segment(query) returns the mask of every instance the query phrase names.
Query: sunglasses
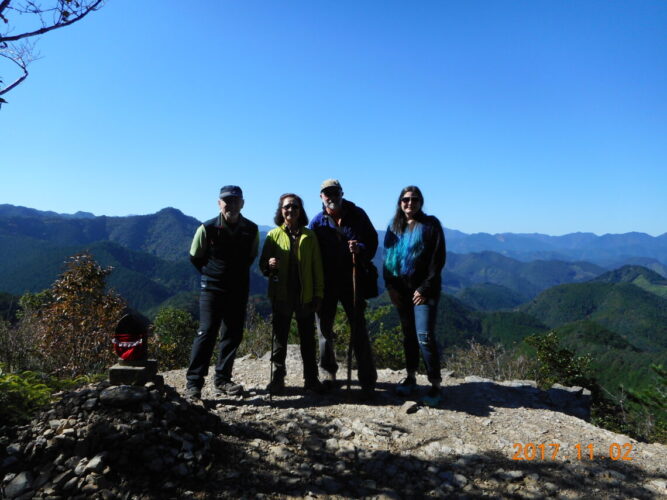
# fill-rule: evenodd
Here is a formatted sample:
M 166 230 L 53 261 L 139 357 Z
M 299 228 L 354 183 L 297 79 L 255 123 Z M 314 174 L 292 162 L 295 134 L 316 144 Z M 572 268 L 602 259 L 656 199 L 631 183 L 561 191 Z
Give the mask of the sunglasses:
M 295 204 L 287 204 L 281 207 L 284 210 L 288 210 L 292 209 L 297 210 L 301 208 L 299 205 Z
M 341 194 L 341 190 L 337 188 L 328 188 L 324 190 L 323 189 L 322 193 L 329 197 L 338 196 L 342 195 Z
M 410 202 L 416 203 L 421 201 L 422 200 L 418 197 L 402 197 L 400 201 L 405 204 L 406 204 Z

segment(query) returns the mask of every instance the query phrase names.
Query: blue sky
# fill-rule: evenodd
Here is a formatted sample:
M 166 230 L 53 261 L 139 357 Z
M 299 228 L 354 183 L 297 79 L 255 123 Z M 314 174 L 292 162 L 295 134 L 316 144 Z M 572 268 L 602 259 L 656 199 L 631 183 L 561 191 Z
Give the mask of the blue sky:
M 426 211 L 439 217 L 445 226 L 469 233 L 536 232 L 558 235 L 572 232 L 617 233 L 636 231 L 657 235 L 667 232 L 667 1 L 348 1 L 227 1 L 109 0 L 104 8 L 74 26 L 45 35 L 37 46 L 43 58 L 33 63 L 28 81 L 4 97 L 11 102 L 0 109 L 0 202 L 68 213 L 82 210 L 101 215 L 148 214 L 170 205 L 202 220 L 215 216 L 217 192 L 222 184 L 241 184 L 246 196 L 245 215 L 260 224 L 270 225 L 279 194 L 292 190 L 303 197 L 310 217 L 319 209 L 319 184 L 324 178 L 339 177 L 347 197 L 365 208 L 377 228 L 385 228 L 403 185 L 418 184 L 426 196 Z

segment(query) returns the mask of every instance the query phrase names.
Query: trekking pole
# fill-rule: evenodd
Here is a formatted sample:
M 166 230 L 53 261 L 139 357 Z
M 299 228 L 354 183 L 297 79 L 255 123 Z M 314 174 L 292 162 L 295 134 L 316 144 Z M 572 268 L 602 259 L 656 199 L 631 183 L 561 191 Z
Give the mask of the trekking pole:
M 347 354 L 347 391 L 350 391 L 351 385 L 352 354 L 353 342 L 353 338 L 356 327 L 357 317 L 357 282 L 356 259 L 356 254 L 352 253 L 352 289 L 353 295 L 352 316 L 352 320 L 350 323 L 350 336 Z
M 273 327 L 272 326 L 271 340 L 270 363 L 270 372 L 269 395 L 269 402 L 272 403 L 273 383 L 273 358 L 274 342 L 274 338 L 275 336 Z
M 271 340 L 270 363 L 270 372 L 269 395 L 269 402 L 272 403 L 273 385 L 273 357 L 274 345 L 275 331 L 272 325 Z M 275 271 L 271 271 L 269 277 L 270 280 L 277 282 L 279 277 Z

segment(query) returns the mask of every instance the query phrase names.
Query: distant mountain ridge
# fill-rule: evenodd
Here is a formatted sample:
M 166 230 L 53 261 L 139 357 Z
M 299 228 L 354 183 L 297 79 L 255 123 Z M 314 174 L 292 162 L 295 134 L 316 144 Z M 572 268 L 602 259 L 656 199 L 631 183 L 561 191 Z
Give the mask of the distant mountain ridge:
M 50 285 L 61 270 L 63 261 L 69 256 L 86 249 L 90 250 L 103 265 L 112 265 L 116 268 L 111 278 L 112 285 L 136 307 L 145 310 L 157 307 L 161 302 L 179 294 L 197 292 L 197 274 L 188 262 L 188 253 L 192 237 L 200 221 L 170 206 L 153 214 L 119 217 L 95 216 L 89 213 L 63 214 L 4 204 L 0 206 L 0 252 L 4 258 L 0 263 L 0 291 L 16 294 L 44 289 Z M 638 233 L 600 237 L 585 232 L 558 237 L 504 233 L 500 235 L 477 234 L 469 235 L 456 230 L 446 229 L 449 258 L 443 274 L 444 291 L 455 295 L 467 305 L 479 310 L 510 309 L 555 285 L 586 282 L 604 273 L 609 267 L 568 258 L 554 260 L 553 255 L 565 255 L 564 251 L 554 252 L 555 248 L 576 249 L 602 247 L 601 252 L 611 256 L 613 248 L 636 248 L 636 254 L 624 257 L 614 256 L 619 265 L 633 263 L 648 267 L 663 276 L 667 275 L 667 267 L 655 258 L 645 255 L 659 255 L 665 235 L 656 238 Z M 654 293 L 667 292 L 667 287 L 649 281 L 642 274 L 631 282 Z M 266 290 L 266 281 L 254 267 L 251 277 L 251 293 L 263 294 Z M 494 249 L 459 254 L 459 249 L 482 248 L 486 245 Z M 531 253 L 553 257 L 527 261 L 526 256 Z M 383 250 L 379 249 L 374 262 L 381 268 Z M 269 227 L 259 226 L 262 237 Z M 384 232 L 380 231 L 379 238 L 382 244 Z
M 448 250 L 458 253 L 466 253 L 492 251 L 523 261 L 540 259 L 545 260 L 585 261 L 611 268 L 615 262 L 626 260 L 631 257 L 652 259 L 667 267 L 667 233 L 654 237 L 644 233 L 634 232 L 622 234 L 607 234 L 600 236 L 590 233 L 573 233 L 560 236 L 551 236 L 537 233 L 533 234 L 502 233 L 493 235 L 486 233 L 466 234 L 459 231 L 446 229 Z
M 553 236 L 537 233 L 479 233 L 469 234 L 453 229 L 445 228 L 448 250 L 460 254 L 491 251 L 522 261 L 543 260 L 586 261 L 609 268 L 628 263 L 628 259 L 637 259 L 636 263 L 665 275 L 665 268 L 655 270 L 651 265 L 657 263 L 667 267 L 667 232 L 655 237 L 639 232 L 632 232 L 621 234 L 607 234 L 600 236 L 590 233 L 577 232 L 559 236 Z M 76 223 L 68 230 L 69 235 L 80 231 L 81 243 L 89 243 L 93 237 L 117 242 L 135 250 L 147 251 L 169 260 L 174 260 L 174 254 L 185 254 L 194 230 L 201 221 L 184 214 L 178 209 L 169 207 L 148 215 L 132 215 L 121 217 L 95 216 L 87 211 L 69 215 L 6 204 L 1 204 L 0 209 L 0 222 L 8 218 L 17 217 L 36 219 L 48 219 L 53 223 L 58 219 Z M 174 248 L 158 249 L 149 242 L 133 246 L 141 236 L 141 230 L 148 228 L 158 229 L 154 224 L 171 216 L 182 230 L 178 232 L 178 240 L 187 244 L 176 252 Z M 105 229 L 108 233 L 107 238 L 98 238 Z M 380 244 L 384 237 L 384 231 L 379 231 Z M 133 237 L 127 236 L 126 231 L 133 232 Z M 269 226 L 260 226 L 261 230 L 267 230 Z

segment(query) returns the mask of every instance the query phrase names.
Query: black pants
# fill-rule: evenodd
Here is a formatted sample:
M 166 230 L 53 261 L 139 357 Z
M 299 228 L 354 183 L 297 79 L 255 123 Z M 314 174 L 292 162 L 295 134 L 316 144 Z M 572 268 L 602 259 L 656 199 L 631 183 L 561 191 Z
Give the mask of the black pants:
M 357 361 L 359 382 L 363 388 L 373 389 L 377 379 L 377 375 L 364 315 L 366 304 L 366 300 L 359 300 L 356 312 L 353 307 L 352 293 L 328 294 L 325 290 L 325 295 L 319 312 L 317 316 L 317 323 L 320 347 L 320 367 L 329 373 L 335 375 L 338 368 L 336 360 L 334 347 L 335 337 L 333 327 L 338 301 L 342 304 L 352 332 L 352 348 Z
M 188 387 L 194 387 L 201 388 L 208 373 L 209 365 L 219 330 L 221 335 L 219 347 L 220 351 L 215 368 L 215 384 L 219 385 L 231 381 L 232 371 L 237 349 L 241 343 L 245 321 L 248 293 L 231 293 L 203 289 L 200 296 L 200 326 L 192 346 L 191 361 L 186 375 Z
M 285 304 L 276 304 L 273 309 L 273 349 L 271 359 L 273 366 L 273 379 L 286 377 L 286 359 L 288 338 L 292 316 L 294 315 L 296 319 L 300 341 L 300 349 L 303 365 L 304 382 L 310 382 L 318 379 L 318 372 L 316 359 L 315 338 L 315 319 L 311 304 L 290 307 Z

